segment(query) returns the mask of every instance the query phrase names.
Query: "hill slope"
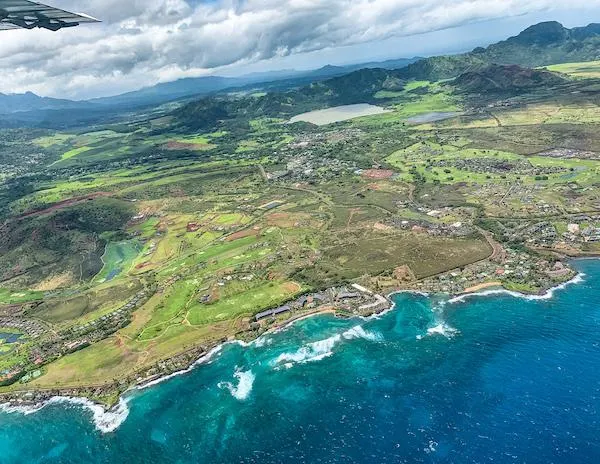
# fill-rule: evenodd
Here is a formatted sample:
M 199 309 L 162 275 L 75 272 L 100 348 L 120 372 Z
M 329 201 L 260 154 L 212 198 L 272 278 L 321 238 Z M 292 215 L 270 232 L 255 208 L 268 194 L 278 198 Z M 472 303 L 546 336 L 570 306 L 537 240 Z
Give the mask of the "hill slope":
M 544 22 L 532 26 L 526 29 L 518 35 L 492 45 L 486 48 L 479 47 L 468 53 L 458 55 L 433 57 L 421 60 L 397 72 L 400 77 L 434 81 L 452 78 L 469 71 L 475 70 L 490 64 L 519 65 L 525 67 L 535 67 L 567 62 L 590 61 L 600 59 L 600 24 L 591 24 L 585 27 L 568 29 L 557 22 Z
M 501 92 L 506 91 L 517 92 L 530 89 L 541 86 L 551 87 L 568 81 L 569 80 L 555 73 L 542 70 L 536 70 L 528 68 L 524 68 L 517 65 L 491 65 L 476 71 L 469 71 L 460 75 L 454 82 L 455 86 L 469 93 L 478 93 Z
M 27 92 L 23 94 L 4 94 L 0 93 L 0 114 L 8 114 L 20 112 L 44 110 L 65 109 L 79 109 L 92 107 L 93 105 L 87 102 L 81 102 L 62 99 L 58 99 L 46 97 L 41 97 L 31 92 Z

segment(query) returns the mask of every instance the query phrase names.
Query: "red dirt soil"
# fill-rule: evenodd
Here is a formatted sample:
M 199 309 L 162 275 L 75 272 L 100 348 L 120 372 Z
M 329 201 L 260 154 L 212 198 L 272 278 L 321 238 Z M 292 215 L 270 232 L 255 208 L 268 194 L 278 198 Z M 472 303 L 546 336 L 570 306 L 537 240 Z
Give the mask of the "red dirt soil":
M 370 169 L 362 172 L 362 176 L 366 178 L 373 179 L 386 179 L 390 178 L 394 175 L 394 171 L 390 170 L 376 169 Z
M 199 150 L 206 149 L 210 147 L 210 145 L 206 144 L 191 143 L 177 142 L 171 142 L 167 143 L 164 147 L 169 150 Z
M 23 218 L 39 216 L 51 213 L 58 210 L 88 201 L 101 197 L 107 197 L 112 194 L 109 192 L 98 192 L 83 196 L 75 197 L 58 202 L 47 208 L 42 210 L 31 211 L 23 214 L 17 217 L 16 219 L 23 219 Z
M 259 234 L 261 230 L 249 229 L 245 229 L 247 230 L 240 231 L 232 234 L 228 236 L 225 240 L 227 242 L 235 241 L 236 240 L 250 236 L 255 236 Z

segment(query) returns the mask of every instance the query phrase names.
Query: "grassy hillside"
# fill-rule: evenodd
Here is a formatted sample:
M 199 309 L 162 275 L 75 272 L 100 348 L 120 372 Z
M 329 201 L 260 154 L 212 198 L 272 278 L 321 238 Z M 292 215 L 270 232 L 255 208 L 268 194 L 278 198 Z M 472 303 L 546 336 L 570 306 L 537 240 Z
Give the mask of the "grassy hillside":
M 131 204 L 118 200 L 103 197 L 73 206 L 15 219 L 5 224 L 0 233 L 0 285 L 15 288 L 34 288 L 42 290 L 50 290 L 90 278 L 98 272 L 102 266 L 100 258 L 103 252 L 101 234 L 119 231 L 134 214 Z

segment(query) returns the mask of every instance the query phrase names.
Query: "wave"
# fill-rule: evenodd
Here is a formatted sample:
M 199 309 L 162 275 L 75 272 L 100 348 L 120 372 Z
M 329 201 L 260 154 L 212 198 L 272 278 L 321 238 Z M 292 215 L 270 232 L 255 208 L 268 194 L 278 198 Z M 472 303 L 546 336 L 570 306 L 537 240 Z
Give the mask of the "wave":
M 265 346 L 272 345 L 273 340 L 267 336 L 276 332 L 268 332 L 253 340 L 249 342 L 247 342 L 240 340 L 234 340 L 228 343 L 236 344 L 244 348 L 253 347 L 260 348 Z
M 572 279 L 547 290 L 545 293 L 538 295 L 530 295 L 514 291 L 503 289 L 497 289 L 465 294 L 449 299 L 447 303 L 452 304 L 463 302 L 471 297 L 500 295 L 501 294 L 508 295 L 516 298 L 520 298 L 533 301 L 538 300 L 547 300 L 552 299 L 556 291 L 564 289 L 570 285 L 582 283 L 585 277 L 585 274 L 579 273 Z
M 310 343 L 291 353 L 282 353 L 272 362 L 273 366 L 282 365 L 286 368 L 290 368 L 295 364 L 305 364 L 311 362 L 319 361 L 333 355 L 333 347 L 343 340 L 363 339 L 375 342 L 383 340 L 382 335 L 376 332 L 366 331 L 362 326 L 358 325 L 340 334 L 336 334 L 326 339 Z
M 272 338 L 268 338 L 268 337 L 263 335 L 258 338 L 251 343 L 252 344 L 257 348 L 261 348 L 265 346 L 271 345 L 273 341 Z
M 142 390 L 154 386 L 170 379 L 190 372 L 198 366 L 202 364 L 210 362 L 213 356 L 220 353 L 225 343 L 220 345 L 219 345 L 212 349 L 206 354 L 197 360 L 186 369 L 181 370 L 158 378 L 143 384 L 132 387 L 132 390 Z
M 282 353 L 274 360 L 273 364 L 277 365 L 280 364 L 294 363 L 303 364 L 321 360 L 332 355 L 333 353 L 332 349 L 343 337 L 339 334 L 338 334 L 326 339 L 310 343 L 300 348 L 296 351 L 292 353 Z
M 236 371 L 233 376 L 238 379 L 238 384 L 234 385 L 230 382 L 220 382 L 217 387 L 229 390 L 232 396 L 238 400 L 243 401 L 249 396 L 252 390 L 255 378 L 254 373 L 250 370 L 246 371 Z
M 452 338 L 460 332 L 456 328 L 449 326 L 446 322 L 442 322 L 437 325 L 433 327 L 427 329 L 427 335 L 430 336 L 437 335 L 441 335 L 449 339 Z
M 26 406 L 11 406 L 7 404 L 0 405 L 0 410 L 7 413 L 19 413 L 25 415 L 33 414 L 51 405 L 60 404 L 65 404 L 80 407 L 88 410 L 92 412 L 94 425 L 101 433 L 109 433 L 114 431 L 125 421 L 129 414 L 129 410 L 126 399 L 120 398 L 118 404 L 111 409 L 107 410 L 102 406 L 84 398 L 67 397 L 55 396 L 46 401 L 36 405 Z
M 358 325 L 341 334 L 346 340 L 357 339 L 363 339 L 376 342 L 383 340 L 383 336 L 380 333 L 371 331 L 366 331 L 362 326 Z
M 125 394 L 119 400 L 118 404 L 109 410 L 85 398 L 65 397 L 57 396 L 35 405 L 23 406 L 15 406 L 8 403 L 0 404 L 0 412 L 11 413 L 17 413 L 25 415 L 34 414 L 52 404 L 68 404 L 86 409 L 92 412 L 94 425 L 101 433 L 109 433 L 114 431 L 128 418 L 129 410 L 127 405 L 128 399 Z M 384 338 L 379 333 L 367 331 L 361 326 L 355 326 L 342 334 L 335 335 L 327 339 L 311 343 L 292 353 L 283 353 L 274 360 L 273 364 L 291 368 L 296 363 L 306 363 L 321 360 L 332 355 L 334 346 L 343 339 L 349 340 L 359 338 L 372 341 L 380 341 Z M 585 274 L 580 273 L 569 281 L 550 289 L 542 295 L 527 295 L 517 292 L 505 290 L 492 290 L 462 295 L 449 299 L 447 303 L 452 304 L 462 302 L 471 297 L 505 294 L 518 298 L 522 298 L 530 300 L 544 300 L 552 298 L 556 291 L 563 289 L 572 284 L 577 284 L 584 281 Z M 172 378 L 189 372 L 199 365 L 210 362 L 214 356 L 220 352 L 227 343 L 236 343 L 242 346 L 248 346 L 253 344 L 257 347 L 271 344 L 273 340 L 260 337 L 251 343 L 246 343 L 238 341 L 226 342 L 214 348 L 197 360 L 188 368 L 133 387 L 128 391 L 145 389 L 156 385 Z M 223 382 L 221 388 L 227 388 L 236 399 L 243 400 L 247 398 L 253 387 L 255 376 L 250 370 L 233 374 L 238 380 L 237 387 L 229 382 Z M 460 331 L 443 322 L 427 330 L 427 336 L 442 335 L 451 338 Z M 369 320 L 376 319 L 398 308 L 394 302 L 390 308 L 380 313 L 362 319 Z M 389 298 L 398 293 L 410 293 L 423 296 L 431 296 L 427 292 L 407 290 L 390 293 Z M 293 320 L 289 325 L 271 332 L 271 334 L 282 332 L 293 325 Z

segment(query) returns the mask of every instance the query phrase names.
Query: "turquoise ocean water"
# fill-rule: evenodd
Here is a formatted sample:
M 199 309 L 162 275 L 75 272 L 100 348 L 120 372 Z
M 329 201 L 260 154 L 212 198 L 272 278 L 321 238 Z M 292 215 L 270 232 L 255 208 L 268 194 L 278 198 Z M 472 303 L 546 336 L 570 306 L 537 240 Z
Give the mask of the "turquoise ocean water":
M 91 463 L 125 462 L 130 463 L 402 463 L 598 463 L 600 458 L 600 261 L 580 261 L 576 265 L 585 274 L 584 281 L 559 290 L 549 299 L 525 299 L 508 295 L 478 296 L 452 303 L 441 297 L 396 294 L 396 309 L 374 320 L 340 320 L 327 315 L 305 320 L 247 346 L 228 344 L 197 368 L 151 387 L 128 394 L 118 410 L 110 414 L 72 403 L 54 403 L 34 413 L 0 412 L 0 463 Z

